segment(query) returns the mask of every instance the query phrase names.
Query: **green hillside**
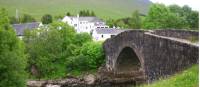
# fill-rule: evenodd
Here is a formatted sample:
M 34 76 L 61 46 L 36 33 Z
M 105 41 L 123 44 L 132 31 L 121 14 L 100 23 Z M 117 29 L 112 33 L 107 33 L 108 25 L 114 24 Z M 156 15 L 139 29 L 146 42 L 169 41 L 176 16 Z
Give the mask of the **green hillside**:
M 22 14 L 26 13 L 30 14 L 38 19 L 43 15 L 46 13 L 48 13 L 54 15 L 63 15 L 67 12 L 70 12 L 74 14 L 77 14 L 78 11 L 86 9 L 93 10 L 96 14 L 98 16 L 102 18 L 120 18 L 130 16 L 133 11 L 135 10 L 139 10 L 141 13 L 146 14 L 151 3 L 149 0 L 0 0 L 0 7 L 6 8 L 9 12 L 9 15 L 15 15 L 16 9 L 18 9 L 20 14 Z
M 199 70 L 198 65 L 194 65 L 194 66 L 184 71 L 183 73 L 179 74 L 176 75 L 171 77 L 171 78 L 165 80 L 161 80 L 150 85 L 142 86 L 140 87 L 196 87 L 200 86 L 198 85 L 199 79 L 198 81 L 199 74 L 198 76 L 199 72 L 198 72 Z

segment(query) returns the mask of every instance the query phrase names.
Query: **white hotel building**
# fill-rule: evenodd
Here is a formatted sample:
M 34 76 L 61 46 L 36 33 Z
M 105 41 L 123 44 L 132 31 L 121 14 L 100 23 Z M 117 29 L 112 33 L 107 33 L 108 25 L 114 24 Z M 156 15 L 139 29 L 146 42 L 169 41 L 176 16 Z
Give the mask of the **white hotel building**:
M 86 32 L 90 34 L 94 29 L 99 28 L 109 28 L 104 21 L 98 18 L 93 16 L 89 16 L 79 17 L 79 15 L 75 16 L 65 16 L 62 21 L 62 22 L 66 23 L 70 24 L 69 25 L 74 27 L 77 33 Z

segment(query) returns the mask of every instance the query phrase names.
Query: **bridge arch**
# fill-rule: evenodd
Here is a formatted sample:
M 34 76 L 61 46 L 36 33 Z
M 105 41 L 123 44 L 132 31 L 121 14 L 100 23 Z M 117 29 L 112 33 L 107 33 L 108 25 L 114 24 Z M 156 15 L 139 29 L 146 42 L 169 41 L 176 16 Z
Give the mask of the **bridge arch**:
M 142 64 L 139 57 L 135 51 L 130 47 L 127 47 L 127 46 L 123 48 L 120 52 L 116 60 L 115 67 L 115 71 L 118 72 L 126 72 L 124 73 L 134 71 L 138 71 L 142 68 Z

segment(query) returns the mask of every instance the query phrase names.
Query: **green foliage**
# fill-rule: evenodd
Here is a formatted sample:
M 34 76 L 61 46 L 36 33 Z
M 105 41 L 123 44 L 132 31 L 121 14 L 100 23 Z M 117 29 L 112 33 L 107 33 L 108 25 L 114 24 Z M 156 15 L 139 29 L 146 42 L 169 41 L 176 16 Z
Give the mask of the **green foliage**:
M 36 22 L 35 18 L 28 14 L 25 14 L 21 17 L 17 18 L 13 16 L 9 17 L 10 23 L 12 24 L 25 23 L 32 22 Z
M 141 27 L 141 21 L 142 23 L 139 12 L 137 11 L 135 11 L 132 16 L 129 23 L 131 29 L 140 29 Z
M 96 69 L 101 66 L 102 63 L 104 63 L 104 56 L 102 46 L 102 44 L 98 42 L 86 42 L 86 44 L 85 42 L 81 48 L 78 48 L 79 52 L 78 50 L 78 54 L 69 58 L 68 57 L 67 64 L 67 70 L 70 71 L 84 71 Z
M 9 24 L 8 15 L 5 9 L 1 9 L 0 12 L 0 80 L 0 87 L 26 87 L 26 76 L 25 69 L 27 60 L 26 60 L 24 52 L 24 47 L 22 42 L 17 38 L 15 33 L 14 31 Z
M 171 77 L 167 79 L 161 80 L 152 84 L 148 85 L 140 86 L 143 87 L 198 87 L 199 80 L 198 79 L 198 75 L 199 77 L 198 73 L 199 69 L 198 71 L 198 65 L 194 65 L 194 66 L 190 68 L 179 74 L 175 74 L 177 75 Z
M 144 21 L 143 24 L 143 28 L 150 29 L 166 29 L 170 28 L 181 29 L 198 29 L 198 24 L 199 24 L 198 20 L 199 20 L 198 12 L 194 11 L 192 11 L 190 7 L 186 6 L 181 7 L 177 5 L 172 5 L 168 6 L 168 7 L 162 4 L 153 4 L 150 8 L 148 15 L 146 16 Z
M 63 77 L 65 74 L 66 73 L 65 68 L 65 62 L 64 62 L 68 56 L 72 55 L 71 54 L 69 46 L 72 42 L 72 38 L 74 37 L 75 33 L 73 29 L 65 24 L 60 22 L 58 23 L 53 23 L 50 25 L 49 26 L 48 30 L 46 29 L 41 29 L 41 31 L 34 31 L 26 32 L 24 39 L 24 41 L 26 44 L 26 51 L 29 55 L 29 73 L 30 71 L 32 75 L 37 77 L 38 78 L 54 78 Z M 36 69 L 39 74 L 40 75 L 35 74 L 31 71 L 31 67 L 36 65 Z M 40 33 L 39 35 L 37 34 Z
M 55 15 L 57 16 L 53 16 L 55 17 L 52 19 L 57 21 L 58 20 L 62 20 L 64 16 L 65 15 Z
M 21 22 L 17 19 L 15 18 L 17 17 L 11 16 L 13 17 L 9 17 L 10 23 L 11 24 L 16 24 Z
M 89 57 L 87 57 L 83 55 L 77 55 L 79 56 L 75 56 L 69 57 L 67 61 L 66 62 L 67 71 L 70 72 L 78 71 L 78 72 L 82 71 L 86 71 L 90 69 L 89 64 L 90 66 L 89 61 L 90 60 Z
M 104 61 L 104 56 L 103 51 L 102 44 L 98 42 L 88 42 L 86 43 L 81 47 L 80 54 L 85 55 L 83 56 L 89 57 L 89 64 L 90 68 L 98 68 Z
M 171 12 L 169 8 L 162 4 L 153 4 L 150 8 L 148 15 L 146 16 L 144 22 L 143 27 L 147 29 L 160 29 L 175 28 L 182 28 L 182 24 L 183 25 L 181 21 L 181 18 L 173 13 Z
M 114 25 L 114 21 L 116 20 L 112 19 L 108 19 L 107 21 L 106 19 L 106 25 L 108 25 L 111 29 Z
M 68 16 L 71 16 L 71 13 L 69 12 L 68 11 L 66 15 Z
M 140 29 L 142 24 L 142 21 L 140 16 L 141 16 L 137 10 L 133 12 L 135 13 L 132 14 L 132 17 L 124 18 L 116 20 L 111 19 L 107 20 L 107 25 L 111 27 L 117 27 L 129 29 Z
M 199 26 L 199 12 L 195 11 L 193 11 L 185 18 L 187 18 L 188 24 L 191 29 L 195 29 L 198 30 Z
M 42 16 L 41 20 L 43 24 L 49 24 L 53 22 L 53 17 L 49 14 L 44 14 L 46 15 Z
M 96 16 L 94 12 L 92 10 L 91 12 L 88 10 L 82 10 L 79 12 L 79 16 Z
M 35 22 L 36 21 L 32 16 L 28 14 L 24 14 L 22 18 L 20 19 L 21 23 L 22 23 Z
M 92 37 L 87 33 L 78 33 L 77 35 L 76 33 L 74 40 L 74 44 L 79 45 L 77 46 L 82 46 L 83 44 L 84 43 L 92 41 Z
M 28 68 L 32 78 L 32 76 L 33 76 L 37 78 L 50 79 L 59 78 L 63 77 L 69 73 L 74 72 L 79 72 L 88 70 L 95 69 L 103 63 L 102 61 L 104 60 L 103 55 L 101 44 L 92 42 L 92 39 L 90 35 L 86 33 L 80 33 L 76 34 L 73 28 L 70 27 L 64 23 L 60 22 L 56 22 L 49 25 L 47 29 L 46 28 L 38 30 L 34 30 L 32 31 L 26 30 L 24 39 L 23 39 L 26 44 L 26 51 L 29 56 L 28 55 L 29 61 L 28 59 L 29 66 Z M 35 73 L 33 70 L 33 65 L 35 68 Z
M 107 20 L 107 22 L 106 22 L 109 27 L 115 27 L 126 28 L 130 28 L 130 23 L 129 23 L 131 18 L 122 18 L 124 19 L 119 19 L 115 20 L 111 19 Z

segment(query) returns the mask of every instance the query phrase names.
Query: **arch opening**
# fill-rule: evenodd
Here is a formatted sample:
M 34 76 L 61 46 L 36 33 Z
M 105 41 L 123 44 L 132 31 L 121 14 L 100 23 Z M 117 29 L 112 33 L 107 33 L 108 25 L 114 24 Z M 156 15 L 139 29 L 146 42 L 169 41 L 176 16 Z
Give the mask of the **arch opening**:
M 117 72 L 126 72 L 139 71 L 141 67 L 141 64 L 139 59 L 135 52 L 134 52 L 132 48 L 128 47 L 125 47 L 120 53 L 117 59 L 116 64 L 116 68 Z

